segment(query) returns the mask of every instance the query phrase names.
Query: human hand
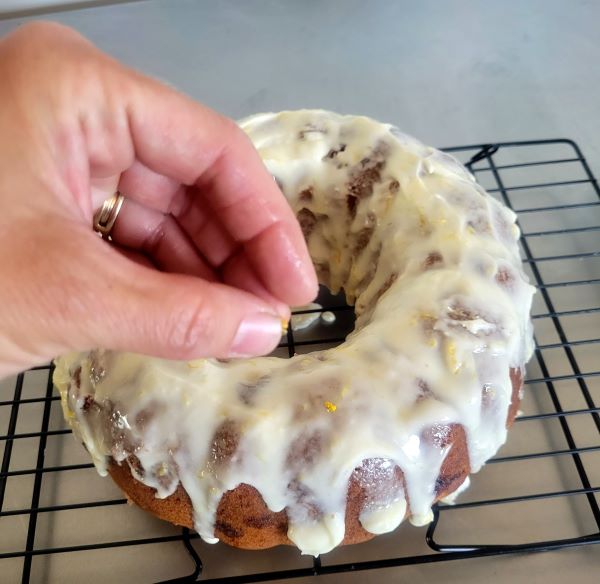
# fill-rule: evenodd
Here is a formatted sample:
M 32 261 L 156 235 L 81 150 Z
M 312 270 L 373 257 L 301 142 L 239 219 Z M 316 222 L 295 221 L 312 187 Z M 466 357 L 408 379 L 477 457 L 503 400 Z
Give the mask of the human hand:
M 281 337 L 281 320 L 289 318 L 289 305 L 305 304 L 317 294 L 317 281 L 296 219 L 246 136 L 234 123 L 163 85 L 129 69 L 100 52 L 78 34 L 59 25 L 39 23 L 25 26 L 0 42 L 0 342 L 0 377 L 40 364 L 61 353 L 98 347 L 139 352 L 174 359 L 241 356 L 269 353 Z M 112 233 L 116 246 L 100 239 L 91 229 L 94 211 L 118 189 L 127 196 Z

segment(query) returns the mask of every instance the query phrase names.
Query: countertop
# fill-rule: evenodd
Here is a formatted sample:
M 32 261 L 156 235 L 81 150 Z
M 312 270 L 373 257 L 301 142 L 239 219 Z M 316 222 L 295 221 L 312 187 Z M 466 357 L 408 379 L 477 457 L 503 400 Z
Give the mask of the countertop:
M 104 50 L 133 67 L 164 80 L 235 119 L 259 111 L 314 107 L 369 115 L 396 125 L 427 143 L 440 147 L 465 144 L 565 137 L 578 142 L 596 175 L 600 174 L 600 50 L 598 39 L 600 4 L 594 0 L 462 1 L 315 1 L 235 0 L 219 1 L 165 0 L 136 2 L 58 12 L 49 17 L 75 27 Z M 590 546 L 561 551 L 448 562 L 295 580 L 300 583 L 459 582 L 596 582 L 600 564 L 600 548 Z M 33 568 L 32 582 L 147 582 L 185 573 L 181 551 L 167 547 L 161 550 L 119 548 L 77 561 L 64 554 Z M 209 574 L 215 573 L 211 566 L 253 566 L 251 571 L 311 565 L 290 549 L 256 554 L 197 544 Z M 104 541 L 122 527 L 101 510 L 83 523 L 75 513 L 59 525 L 43 524 L 47 538 L 58 528 L 70 530 L 65 540 L 53 544 L 85 542 L 95 530 Z M 336 552 L 322 561 L 352 561 L 390 554 L 399 541 L 409 546 L 423 534 L 404 525 L 399 536 L 385 536 L 371 543 Z M 111 483 L 88 472 L 61 486 L 65 501 L 120 496 Z M 556 479 L 565 488 L 571 486 L 569 472 L 535 471 L 525 464 L 509 482 L 510 488 L 536 490 Z M 170 529 L 128 507 L 126 537 L 141 537 L 146 529 L 168 534 Z M 542 429 L 538 435 L 516 431 L 505 452 L 516 452 L 535 441 L 534 450 L 557 446 Z M 11 549 L 11 541 L 26 528 L 26 518 L 20 515 L 14 523 L 0 520 L 0 551 Z M 522 536 L 520 520 L 496 516 L 494 528 L 508 538 Z M 478 477 L 480 495 L 507 480 L 486 469 Z M 57 456 L 86 462 L 85 452 L 67 435 L 68 442 Z M 20 560 L 2 560 L 0 568 L 8 583 L 20 573 Z M 576 338 L 590 337 L 600 324 L 593 318 L 571 333 Z M 579 355 L 586 370 L 598 370 L 598 350 Z M 30 493 L 24 488 L 24 500 L 15 492 L 6 500 L 16 508 L 28 505 Z M 558 503 L 548 501 L 532 522 L 556 512 Z M 27 19 L 0 20 L 0 36 Z M 565 534 L 572 535 L 579 522 L 564 511 Z M 543 405 L 532 398 L 523 405 L 526 413 L 543 410 Z M 29 373 L 27 383 L 38 394 L 42 380 Z M 3 399 L 10 399 L 13 381 L 0 383 Z M 583 302 L 599 305 L 597 286 Z M 581 442 L 598 444 L 597 432 Z M 588 244 L 599 250 L 597 231 Z M 53 410 L 53 419 L 60 428 L 60 413 Z M 565 394 L 567 406 L 580 407 Z M 473 538 L 486 536 L 474 526 Z M 586 271 L 577 278 L 599 277 Z M 55 501 L 56 493 L 47 493 L 48 501 Z M 581 242 L 569 240 L 579 251 Z M 595 472 L 596 487 L 600 481 L 600 472 Z M 592 387 L 600 399 L 600 386 Z

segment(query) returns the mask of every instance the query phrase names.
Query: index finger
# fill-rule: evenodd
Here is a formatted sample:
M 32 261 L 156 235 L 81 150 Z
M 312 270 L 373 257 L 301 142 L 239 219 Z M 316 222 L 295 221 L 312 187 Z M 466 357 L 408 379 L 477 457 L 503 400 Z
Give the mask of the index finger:
M 280 300 L 292 305 L 304 304 L 314 298 L 319 287 L 301 230 L 291 209 L 248 138 L 234 122 L 153 80 L 137 75 L 137 82 L 130 85 L 126 94 L 128 119 L 136 157 L 144 165 L 156 173 L 170 177 L 187 185 L 197 185 L 201 194 L 213 209 L 232 238 L 244 245 L 248 259 L 268 291 Z

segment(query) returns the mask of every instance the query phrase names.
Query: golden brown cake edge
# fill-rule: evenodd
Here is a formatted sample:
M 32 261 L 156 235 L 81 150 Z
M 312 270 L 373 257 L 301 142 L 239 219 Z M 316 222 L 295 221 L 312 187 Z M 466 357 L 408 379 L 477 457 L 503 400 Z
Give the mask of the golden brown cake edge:
M 263 549 L 281 545 L 294 545 L 287 537 L 287 517 L 285 511 L 275 512 L 269 510 L 259 492 L 250 485 L 242 484 L 223 495 L 218 507 L 215 525 L 215 536 L 231 546 L 246 549 Z M 160 499 L 155 496 L 155 490 L 136 480 L 132 475 L 128 464 L 118 465 L 112 461 L 108 470 L 113 480 L 133 503 L 159 518 L 177 525 L 194 529 L 192 504 L 185 490 L 180 483 L 175 492 L 167 498 Z M 453 424 L 443 446 L 452 445 L 441 469 L 436 485 L 436 502 L 453 493 L 464 481 L 470 472 L 467 443 L 464 428 Z M 347 497 L 345 537 L 341 545 L 361 543 L 375 537 L 361 526 L 359 519 L 366 494 L 357 477 L 359 466 L 350 478 Z M 511 368 L 512 396 L 511 404 L 507 416 L 507 427 L 511 426 L 518 412 L 523 381 L 522 371 Z M 397 480 L 403 481 L 402 471 L 397 467 Z

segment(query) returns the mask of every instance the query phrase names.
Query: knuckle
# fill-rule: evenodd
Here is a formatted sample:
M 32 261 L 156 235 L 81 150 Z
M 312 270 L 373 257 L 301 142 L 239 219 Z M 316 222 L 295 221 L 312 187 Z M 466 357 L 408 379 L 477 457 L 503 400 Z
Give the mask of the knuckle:
M 167 343 L 169 351 L 174 357 L 185 358 L 206 355 L 212 340 L 215 336 L 217 331 L 216 319 L 206 302 L 195 300 L 194 303 L 182 303 L 185 307 L 175 313 L 169 325 L 167 333 Z
M 153 231 L 149 233 L 145 240 L 142 243 L 141 250 L 152 257 L 158 255 L 162 246 L 164 245 L 167 237 L 167 223 L 169 220 L 169 216 L 166 216 L 156 227 Z

